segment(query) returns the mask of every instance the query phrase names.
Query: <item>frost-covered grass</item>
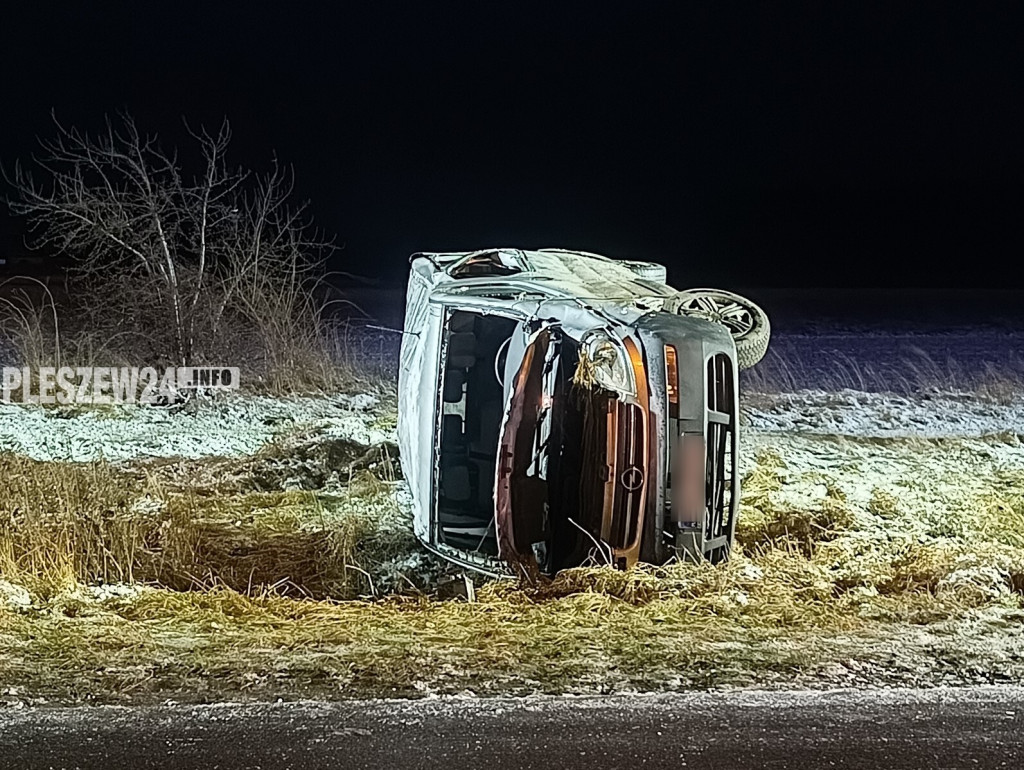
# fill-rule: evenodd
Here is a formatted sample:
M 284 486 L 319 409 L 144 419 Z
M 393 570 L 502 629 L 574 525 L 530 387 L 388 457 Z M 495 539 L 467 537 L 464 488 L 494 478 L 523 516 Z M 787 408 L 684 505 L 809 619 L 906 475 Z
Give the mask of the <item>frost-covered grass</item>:
M 1018 655 L 1024 614 L 1013 597 L 983 601 L 913 589 L 882 595 L 839 590 L 827 571 L 795 553 L 774 550 L 757 558 L 741 558 L 720 569 L 678 565 L 661 570 L 641 569 L 625 575 L 598 569 L 567 574 L 540 590 L 499 583 L 483 587 L 475 603 L 397 597 L 375 602 L 330 602 L 265 595 L 248 596 L 224 589 L 183 593 L 152 589 L 103 599 L 72 590 L 22 608 L 0 611 L 0 677 L 26 697 L 120 700 L 139 696 L 189 698 L 303 696 L 336 697 L 454 693 L 602 692 L 759 684 L 827 686 L 857 684 L 1019 681 L 1024 671 Z
M 1012 328 L 1001 331 L 976 329 L 956 331 L 866 332 L 835 328 L 810 334 L 780 334 L 775 336 L 766 357 L 756 367 L 741 374 L 741 382 L 746 393 L 786 394 L 808 389 L 835 391 L 845 390 L 914 396 L 954 393 L 968 394 L 981 402 L 1006 403 L 1024 393 L 1024 358 L 1020 353 L 1020 331 Z
M 282 467 L 274 468 L 274 451 L 261 453 L 258 464 L 251 460 L 178 462 L 125 467 L 100 461 L 88 463 L 44 462 L 9 454 L 0 455 L 0 572 L 7 581 L 27 586 L 42 597 L 53 596 L 74 585 L 143 584 L 178 590 L 224 587 L 241 592 L 272 590 L 279 594 L 341 599 L 380 595 L 397 582 L 414 591 L 422 589 L 422 575 L 413 568 L 403 575 L 399 567 L 404 561 L 421 568 L 426 561 L 408 558 L 417 551 L 400 499 L 387 446 L 354 453 L 332 445 L 338 456 L 302 459 L 306 450 L 299 445 L 282 449 Z M 300 488 L 311 475 L 320 482 L 316 491 Z
M 845 389 L 836 391 L 808 390 L 777 394 L 747 394 L 744 424 L 758 432 L 844 436 L 863 438 L 968 438 L 1002 434 L 1013 435 L 1024 428 L 1024 391 L 998 404 L 963 392 L 939 393 L 916 397 Z
M 276 398 L 268 396 L 223 394 L 214 399 L 197 399 L 171 409 L 133 405 L 95 407 L 74 405 L 45 408 L 0 402 L 0 449 L 40 460 L 64 460 L 80 462 L 103 459 L 117 462 L 148 457 L 230 457 L 254 453 L 275 439 L 305 429 L 315 429 L 325 434 L 372 446 L 393 436 L 393 428 L 381 423 L 381 404 L 394 400 L 386 390 L 371 394 Z
M 934 410 L 941 419 L 947 404 L 986 415 L 990 423 L 919 424 L 903 416 L 905 401 L 883 395 L 803 393 L 751 406 L 743 436 L 744 492 L 736 554 L 725 566 L 674 564 L 659 568 L 570 570 L 539 586 L 499 581 L 480 586 L 475 603 L 433 597 L 437 576 L 450 569 L 417 546 L 409 531 L 408 502 L 394 459 L 392 411 L 368 407 L 359 419 L 362 431 L 380 430 L 383 442 L 367 444 L 347 436 L 328 405 L 321 421 L 291 420 L 256 452 L 228 457 L 153 457 L 121 461 L 36 460 L 10 452 L 0 458 L 0 685 L 28 697 L 83 699 L 376 695 L 430 693 L 585 692 L 758 684 L 819 686 L 1024 681 L 1024 602 L 1024 451 L 1013 407 L 950 396 Z

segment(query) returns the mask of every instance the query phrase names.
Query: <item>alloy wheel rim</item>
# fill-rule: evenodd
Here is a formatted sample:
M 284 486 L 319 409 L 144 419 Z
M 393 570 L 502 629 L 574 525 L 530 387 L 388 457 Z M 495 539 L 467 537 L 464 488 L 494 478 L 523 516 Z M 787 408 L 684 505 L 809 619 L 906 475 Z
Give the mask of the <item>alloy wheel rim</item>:
M 732 298 L 706 294 L 700 294 L 687 299 L 681 307 L 685 314 L 705 319 L 726 326 L 735 337 L 741 338 L 748 334 L 754 329 L 755 323 L 754 316 L 746 306 Z

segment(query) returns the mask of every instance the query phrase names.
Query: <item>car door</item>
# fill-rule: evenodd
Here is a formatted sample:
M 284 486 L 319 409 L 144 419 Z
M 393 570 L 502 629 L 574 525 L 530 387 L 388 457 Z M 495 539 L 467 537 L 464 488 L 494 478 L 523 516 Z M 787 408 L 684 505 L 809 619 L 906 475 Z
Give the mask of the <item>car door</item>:
M 558 337 L 550 326 L 534 333 L 526 347 L 514 378 L 501 433 L 496 474 L 495 495 L 499 556 L 511 565 L 542 561 L 544 544 L 550 539 L 551 531 L 548 512 L 547 442 L 551 434 L 551 393 L 558 347 Z

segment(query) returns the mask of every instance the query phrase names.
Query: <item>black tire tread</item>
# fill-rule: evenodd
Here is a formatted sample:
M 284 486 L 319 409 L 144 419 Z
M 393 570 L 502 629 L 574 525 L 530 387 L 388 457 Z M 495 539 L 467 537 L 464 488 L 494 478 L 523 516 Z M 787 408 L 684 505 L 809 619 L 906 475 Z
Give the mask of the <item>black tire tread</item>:
M 728 292 L 714 290 L 723 294 L 727 294 L 747 307 L 755 317 L 754 327 L 748 335 L 740 339 L 734 338 L 738 369 L 743 370 L 750 369 L 763 359 L 766 353 L 769 345 L 771 334 L 771 326 L 767 314 L 757 305 L 745 297 Z M 693 295 L 710 290 L 694 289 L 679 292 L 680 295 Z

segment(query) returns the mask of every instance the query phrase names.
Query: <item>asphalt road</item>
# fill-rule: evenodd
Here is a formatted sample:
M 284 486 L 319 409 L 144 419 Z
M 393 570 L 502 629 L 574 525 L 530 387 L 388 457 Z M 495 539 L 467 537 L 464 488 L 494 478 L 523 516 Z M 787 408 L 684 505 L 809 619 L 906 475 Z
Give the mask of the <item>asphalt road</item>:
M 1024 688 L 978 688 L 962 689 L 808 692 L 744 692 L 602 698 L 464 699 L 322 703 L 234 704 L 195 706 L 28 708 L 0 710 L 0 767 L 21 770 L 87 768 L 138 770 L 152 768 L 258 768 L 265 770 L 339 768 L 588 768 L 820 768 L 1021 768 L 1024 764 Z

